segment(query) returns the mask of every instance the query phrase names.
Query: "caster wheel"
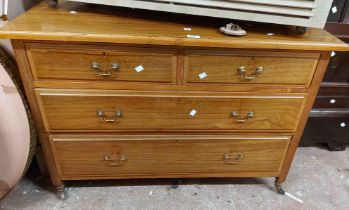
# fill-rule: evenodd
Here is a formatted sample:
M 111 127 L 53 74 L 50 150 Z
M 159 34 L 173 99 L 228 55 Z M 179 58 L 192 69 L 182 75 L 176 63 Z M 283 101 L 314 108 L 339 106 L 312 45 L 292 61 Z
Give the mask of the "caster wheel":
M 306 27 L 296 26 L 296 30 L 298 35 L 304 35 L 306 33 L 307 29 Z
M 65 192 L 59 192 L 58 194 L 57 192 L 57 197 L 61 200 L 65 200 L 66 199 L 66 195 Z
M 282 195 L 285 195 L 285 192 L 282 188 L 282 184 L 277 182 L 277 180 L 274 185 L 277 192 Z
M 58 5 L 58 0 L 46 0 L 47 4 L 51 7 L 56 8 Z
M 61 200 L 65 200 L 67 196 L 66 193 L 64 185 L 60 186 L 59 186 L 56 188 L 57 194 L 56 194 L 59 199 Z

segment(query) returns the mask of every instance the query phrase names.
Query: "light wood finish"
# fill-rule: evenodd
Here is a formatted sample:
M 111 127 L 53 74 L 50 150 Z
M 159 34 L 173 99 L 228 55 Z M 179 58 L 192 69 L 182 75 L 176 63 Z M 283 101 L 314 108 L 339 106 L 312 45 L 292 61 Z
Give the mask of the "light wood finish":
M 248 33 L 246 37 L 230 37 L 220 34 L 216 29 L 225 23 L 210 19 L 189 20 L 186 16 L 174 16 L 168 17 L 146 13 L 138 14 L 116 8 L 94 7 L 66 2 L 58 9 L 48 8 L 46 4 L 40 4 L 0 29 L 0 38 L 11 38 L 27 95 L 38 129 L 46 160 L 53 184 L 62 190 L 63 180 L 122 178 L 201 177 L 245 177 L 276 176 L 278 183 L 285 181 L 308 116 L 325 70 L 332 50 L 348 50 L 348 46 L 323 30 L 311 29 L 303 36 L 296 36 L 293 31 L 283 27 L 255 26 L 244 26 Z M 130 70 L 120 77 L 115 76 L 111 79 L 100 79 L 83 68 L 93 56 L 85 58 L 92 51 L 98 55 L 104 52 L 112 53 L 111 58 L 119 58 L 121 54 L 126 55 L 122 61 L 133 66 L 137 61 L 150 65 L 152 73 L 140 79 Z M 246 62 L 247 71 L 261 65 L 267 66 L 261 76 L 250 82 L 238 81 L 236 75 L 230 73 L 226 66 L 239 65 L 238 62 Z M 116 153 L 121 150 L 131 154 L 129 165 L 119 173 L 116 169 L 110 169 L 101 164 L 101 155 Z M 247 151 L 246 162 L 242 162 L 236 169 L 216 164 L 221 163 L 224 152 L 241 152 L 234 149 Z M 119 108 L 123 113 L 118 123 L 106 124 L 101 116 L 97 116 L 97 108 L 104 109 L 106 120 L 114 120 L 112 114 Z M 241 124 L 236 124 L 230 114 L 235 110 L 244 118 L 249 111 L 254 112 L 254 117 Z M 206 72 L 210 81 L 203 82 L 193 79 L 203 66 L 210 66 Z M 200 39 L 186 38 L 187 33 L 201 35 Z M 62 55 L 68 51 L 78 53 L 71 57 Z M 189 114 L 194 109 L 198 112 L 192 118 Z M 191 27 L 192 31 L 184 31 L 183 27 Z M 274 32 L 275 36 L 266 36 L 267 32 Z M 138 53 L 146 56 L 137 58 Z M 68 68 L 68 60 L 73 67 Z M 287 139 L 274 139 L 279 136 Z M 69 13 L 72 9 L 78 13 Z M 165 165 L 158 160 L 165 161 Z
M 208 94 L 196 95 L 163 93 L 159 94 L 140 92 L 98 91 L 76 91 L 72 90 L 66 91 L 37 90 L 41 107 L 42 115 L 45 116 L 46 127 L 48 131 L 72 131 L 76 130 L 87 131 L 105 131 L 128 130 L 151 130 L 155 131 L 168 130 L 287 130 L 294 130 L 297 125 L 302 108 L 305 101 L 303 96 L 297 96 L 277 95 L 273 96 L 249 95 L 219 95 L 209 96 Z M 103 110 L 107 118 L 113 118 L 117 111 L 122 111 L 122 117 L 117 117 L 116 122 L 104 122 L 103 119 L 96 114 L 98 110 Z M 244 122 L 238 122 L 238 118 L 246 118 L 247 112 L 254 112 L 254 117 Z M 240 115 L 236 117 L 232 116 L 233 111 Z M 194 109 L 196 113 L 194 116 L 190 114 Z
M 24 44 L 22 41 L 12 40 L 12 44 L 14 51 L 15 56 L 17 61 L 23 84 L 27 99 L 32 112 L 38 134 L 39 140 L 42 146 L 43 151 L 49 172 L 52 184 L 57 187 L 62 186 L 63 182 L 58 174 L 57 169 L 55 166 L 56 164 L 53 158 L 53 155 L 47 132 L 45 130 L 43 120 L 39 109 L 38 102 L 35 95 L 34 90 L 33 80 L 31 78 L 31 73 L 30 66 L 27 59 Z
M 46 80 L 34 81 L 35 87 L 42 88 L 47 88 L 58 89 L 62 87 L 72 89 L 99 89 L 104 90 L 109 89 L 128 90 L 132 90 L 139 91 L 137 90 L 152 91 L 186 91 L 191 92 L 193 91 L 206 92 L 210 91 L 215 92 L 241 92 L 268 93 L 272 94 L 279 93 L 307 93 L 308 88 L 304 86 L 292 85 L 263 84 L 254 84 L 252 85 L 248 83 L 244 84 L 212 84 L 208 85 L 204 83 L 203 84 L 193 83 L 188 83 L 182 86 L 183 79 L 178 79 L 177 82 L 178 85 L 173 85 L 162 83 L 145 83 L 123 82 L 100 81 L 72 80 Z M 177 74 L 177 79 L 179 76 Z
M 285 136 L 262 137 L 256 136 L 219 136 L 214 136 L 116 136 L 102 137 L 98 136 L 77 137 L 55 136 L 51 138 L 61 176 L 63 179 L 90 178 L 108 177 L 111 178 L 132 178 L 161 176 L 162 177 L 172 176 L 189 177 L 194 175 L 205 176 L 212 176 L 212 174 L 223 176 L 229 176 L 233 172 L 272 172 L 276 174 L 280 171 L 287 149 L 291 137 Z M 112 158 L 112 161 L 104 160 L 105 156 Z M 242 154 L 241 159 L 237 159 L 237 154 Z M 121 156 L 126 160 L 119 160 Z M 228 154 L 227 159 L 223 157 Z
M 250 26 L 243 26 L 249 33 L 244 37 L 232 37 L 221 34 L 218 30 L 219 27 L 224 26 L 227 22 L 218 20 L 203 21 L 202 19 L 185 16 L 180 16 L 165 14 L 156 14 L 138 11 L 136 15 L 132 10 L 131 16 L 129 10 L 124 10 L 113 7 L 100 7 L 92 5 L 79 4 L 74 2 L 63 2 L 58 9 L 50 8 L 43 2 L 39 6 L 35 7 L 0 29 L 0 38 L 57 41 L 74 41 L 131 44 L 143 44 L 192 47 L 214 47 L 229 48 L 260 49 L 269 49 L 280 50 L 284 49 L 299 50 L 305 50 L 344 51 L 348 50 L 348 46 L 324 30 L 309 28 L 307 34 L 302 36 L 297 36 L 295 30 L 291 27 L 275 26 L 261 27 L 257 24 Z M 187 38 L 187 34 L 199 35 L 201 39 L 195 39 Z M 192 31 L 188 32 L 183 30 L 184 27 L 191 27 Z M 268 36 L 267 33 L 274 33 L 274 36 Z M 78 13 L 70 13 L 70 11 L 75 11 Z
M 209 51 L 188 51 L 185 60 L 185 82 L 190 83 L 243 83 L 250 83 L 279 84 L 300 85 L 309 86 L 319 58 L 319 53 L 311 53 L 307 54 L 295 53 L 288 53 L 252 51 L 231 53 L 227 52 L 213 53 Z M 243 67 L 246 69 L 246 74 L 239 74 L 238 70 Z M 263 68 L 263 73 L 256 75 L 257 68 Z M 204 78 L 200 78 L 199 74 L 205 73 L 208 75 Z M 249 76 L 252 80 L 246 80 Z
M 176 69 L 176 62 L 175 50 L 161 50 L 149 48 L 106 47 L 102 48 L 98 46 L 90 45 L 76 45 L 46 44 L 28 43 L 26 47 L 30 63 L 32 68 L 34 79 L 55 79 L 80 80 L 124 81 L 147 82 L 156 82 L 175 83 Z M 100 65 L 100 70 L 94 69 L 90 66 L 94 63 Z M 118 65 L 117 69 L 112 69 L 112 64 Z M 141 69 L 137 71 L 137 67 L 141 67 L 145 70 Z M 108 74 L 104 76 L 100 74 Z
M 285 181 L 298 146 L 304 130 L 310 112 L 312 108 L 315 101 L 318 90 L 319 90 L 320 84 L 323 78 L 327 68 L 329 62 L 330 56 L 330 54 L 331 53 L 327 52 L 322 54 L 321 58 L 320 58 L 316 73 L 315 73 L 312 85 L 311 86 L 309 92 L 309 96 L 304 108 L 301 118 L 302 119 L 298 125 L 297 131 L 295 133 L 289 147 L 283 167 L 281 171 L 281 173 L 277 180 L 277 181 L 281 183 Z

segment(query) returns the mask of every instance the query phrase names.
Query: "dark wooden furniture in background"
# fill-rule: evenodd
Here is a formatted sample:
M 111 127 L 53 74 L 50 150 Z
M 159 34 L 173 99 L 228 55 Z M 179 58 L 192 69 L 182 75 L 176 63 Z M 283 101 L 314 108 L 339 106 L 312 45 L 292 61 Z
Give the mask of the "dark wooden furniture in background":
M 331 151 L 336 151 L 345 150 L 346 146 L 349 142 L 349 52 L 338 52 L 334 51 L 331 55 L 331 59 L 324 78 L 315 103 L 303 135 L 301 145 L 307 145 L 317 143 L 326 143 Z M 326 29 L 340 39 L 349 44 L 349 0 L 334 0 L 328 18 L 328 22 L 326 25 Z

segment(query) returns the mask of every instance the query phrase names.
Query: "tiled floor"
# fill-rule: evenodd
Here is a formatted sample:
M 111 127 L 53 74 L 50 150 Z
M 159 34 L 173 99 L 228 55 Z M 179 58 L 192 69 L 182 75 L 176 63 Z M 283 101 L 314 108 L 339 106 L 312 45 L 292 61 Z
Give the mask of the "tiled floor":
M 307 147 L 299 149 L 286 183 L 284 184 L 285 190 L 303 201 L 303 204 L 287 196 L 283 196 L 273 192 L 273 178 L 242 179 L 225 179 L 185 180 L 175 189 L 171 184 L 171 180 L 133 180 L 98 182 L 69 182 L 67 186 L 68 196 L 64 201 L 58 200 L 41 182 L 37 182 L 25 177 L 16 188 L 4 199 L 0 203 L 0 209 L 10 210 L 15 209 L 33 209 L 37 210 L 64 209 L 100 210 L 105 209 L 129 210 L 134 209 L 157 209 L 161 210 L 174 209 L 217 209 L 221 210 L 228 209 L 249 209 L 253 210 L 260 209 L 323 209 L 349 210 L 349 148 L 343 152 L 329 152 L 326 148 Z

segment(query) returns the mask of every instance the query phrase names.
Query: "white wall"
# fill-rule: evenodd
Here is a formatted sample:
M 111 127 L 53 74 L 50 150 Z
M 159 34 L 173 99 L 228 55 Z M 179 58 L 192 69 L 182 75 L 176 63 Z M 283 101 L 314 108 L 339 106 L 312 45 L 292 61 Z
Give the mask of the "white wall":
M 9 0 L 8 3 L 8 15 L 9 21 L 13 20 L 16 17 L 32 7 L 33 6 L 41 0 Z M 12 54 L 13 54 L 13 51 L 9 40 L 0 39 L 0 46 L 4 48 L 5 48 L 6 51 Z

